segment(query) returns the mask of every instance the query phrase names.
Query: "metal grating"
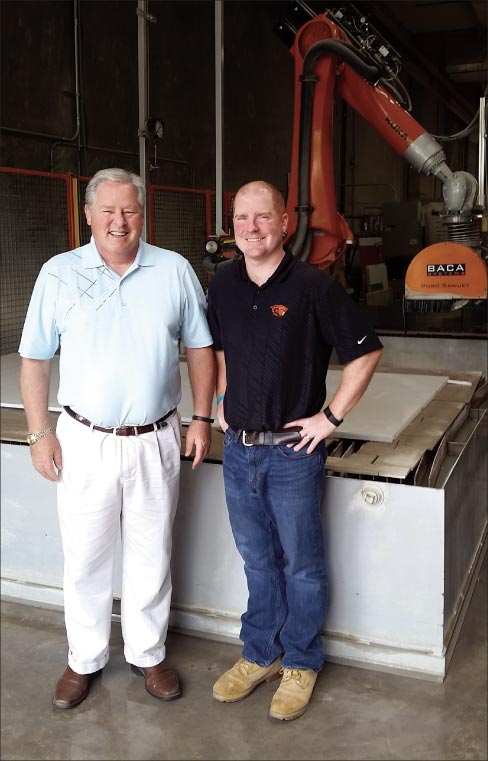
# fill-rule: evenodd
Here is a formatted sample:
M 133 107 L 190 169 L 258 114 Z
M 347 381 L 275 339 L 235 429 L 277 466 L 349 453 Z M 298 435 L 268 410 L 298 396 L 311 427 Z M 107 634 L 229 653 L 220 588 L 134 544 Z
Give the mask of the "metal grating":
M 150 205 L 152 237 L 151 241 L 154 245 L 176 251 L 184 256 L 191 264 L 203 288 L 207 288 L 208 280 L 202 266 L 202 261 L 205 254 L 206 232 L 206 196 L 205 191 L 189 191 L 151 186 L 152 201 Z
M 1 271 L 0 286 L 0 308 L 1 322 L 0 345 L 2 355 L 17 351 L 25 317 L 34 283 L 42 264 L 54 255 L 70 249 L 67 189 L 67 179 L 62 177 L 4 171 L 0 171 L 0 203 L 2 210 L 2 224 L 0 228 Z

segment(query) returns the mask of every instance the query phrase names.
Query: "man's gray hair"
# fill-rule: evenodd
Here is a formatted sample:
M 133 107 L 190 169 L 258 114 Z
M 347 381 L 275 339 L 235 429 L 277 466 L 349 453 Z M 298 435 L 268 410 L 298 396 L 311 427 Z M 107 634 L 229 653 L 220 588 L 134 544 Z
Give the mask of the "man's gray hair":
M 86 188 L 85 195 L 85 202 L 86 206 L 91 207 L 93 203 L 96 191 L 100 184 L 107 181 L 134 185 L 137 191 L 138 204 L 144 209 L 145 199 L 145 189 L 144 184 L 140 176 L 120 168 L 108 168 L 97 171 L 90 180 Z

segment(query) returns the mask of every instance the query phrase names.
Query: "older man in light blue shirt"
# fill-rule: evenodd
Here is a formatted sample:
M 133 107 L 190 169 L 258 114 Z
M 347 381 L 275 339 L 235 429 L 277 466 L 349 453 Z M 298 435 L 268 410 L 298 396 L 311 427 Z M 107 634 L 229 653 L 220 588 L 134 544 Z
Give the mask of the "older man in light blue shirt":
M 19 350 L 22 356 L 40 360 L 51 359 L 61 344 L 58 400 L 61 406 L 70 406 L 100 426 L 142 425 L 156 420 L 180 403 L 181 395 L 178 343 L 179 337 L 188 349 L 208 345 L 212 342 L 204 315 L 205 303 L 201 287 L 188 261 L 175 252 L 159 249 L 140 240 L 135 259 L 123 276 L 119 276 L 104 263 L 93 238 L 88 245 L 54 257 L 43 265 L 33 292 Z
M 55 688 L 53 703 L 57 708 L 73 708 L 87 697 L 93 678 L 108 662 L 114 557 L 117 538 L 121 531 L 123 557 L 121 615 L 126 660 L 145 677 L 145 687 L 153 696 L 170 701 L 181 693 L 177 675 L 164 663 L 171 594 L 170 562 L 172 525 L 178 497 L 180 458 L 180 418 L 176 409 L 181 397 L 179 341 L 185 344 L 195 412 L 187 433 L 185 455 L 194 454 L 193 468 L 199 466 L 210 448 L 210 413 L 216 377 L 212 341 L 206 320 L 204 293 L 189 262 L 177 253 L 153 247 L 141 240 L 145 191 L 140 177 L 117 168 L 99 171 L 87 186 L 85 213 L 93 234 L 89 245 L 52 257 L 41 269 L 32 294 L 19 349 L 22 359 L 20 386 L 28 423 L 32 462 L 41 475 L 58 483 L 58 509 L 65 562 L 64 591 L 65 616 L 69 647 L 67 668 Z M 55 433 L 49 427 L 47 405 L 51 359 L 60 348 L 59 404 L 63 407 Z

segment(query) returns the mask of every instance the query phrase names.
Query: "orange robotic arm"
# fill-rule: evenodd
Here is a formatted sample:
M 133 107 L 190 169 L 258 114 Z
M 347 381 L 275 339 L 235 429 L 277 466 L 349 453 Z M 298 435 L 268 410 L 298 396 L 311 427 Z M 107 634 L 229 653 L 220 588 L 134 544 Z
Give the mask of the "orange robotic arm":
M 297 32 L 291 51 L 295 59 L 295 99 L 292 154 L 287 208 L 290 233 L 288 242 L 294 254 L 323 269 L 330 267 L 344 252 L 353 235 L 343 217 L 337 212 L 333 166 L 333 112 L 334 100 L 337 94 L 367 120 L 399 156 L 403 157 L 420 172 L 437 176 L 443 184 L 452 180 L 453 174 L 446 164 L 444 151 L 434 138 L 407 113 L 387 89 L 380 83 L 381 69 L 361 58 L 343 30 L 325 13 L 310 20 Z

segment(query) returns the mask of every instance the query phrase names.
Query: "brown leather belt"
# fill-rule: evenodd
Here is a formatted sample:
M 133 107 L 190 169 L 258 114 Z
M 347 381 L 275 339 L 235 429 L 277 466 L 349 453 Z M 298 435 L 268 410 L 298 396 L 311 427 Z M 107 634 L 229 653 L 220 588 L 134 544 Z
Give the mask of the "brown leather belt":
M 301 433 L 302 428 L 299 426 L 294 426 L 289 428 L 276 431 L 252 431 L 242 430 L 241 435 L 243 446 L 274 446 L 297 442 L 301 440 Z
M 73 411 L 70 407 L 64 405 L 64 410 L 73 418 L 79 422 L 95 430 L 107 433 L 112 433 L 118 436 L 130 436 L 142 434 L 158 429 L 166 427 L 167 423 L 163 422 L 174 413 L 177 408 L 173 409 L 161 418 L 153 423 L 140 426 L 123 426 L 110 428 L 94 425 L 87 419 Z

